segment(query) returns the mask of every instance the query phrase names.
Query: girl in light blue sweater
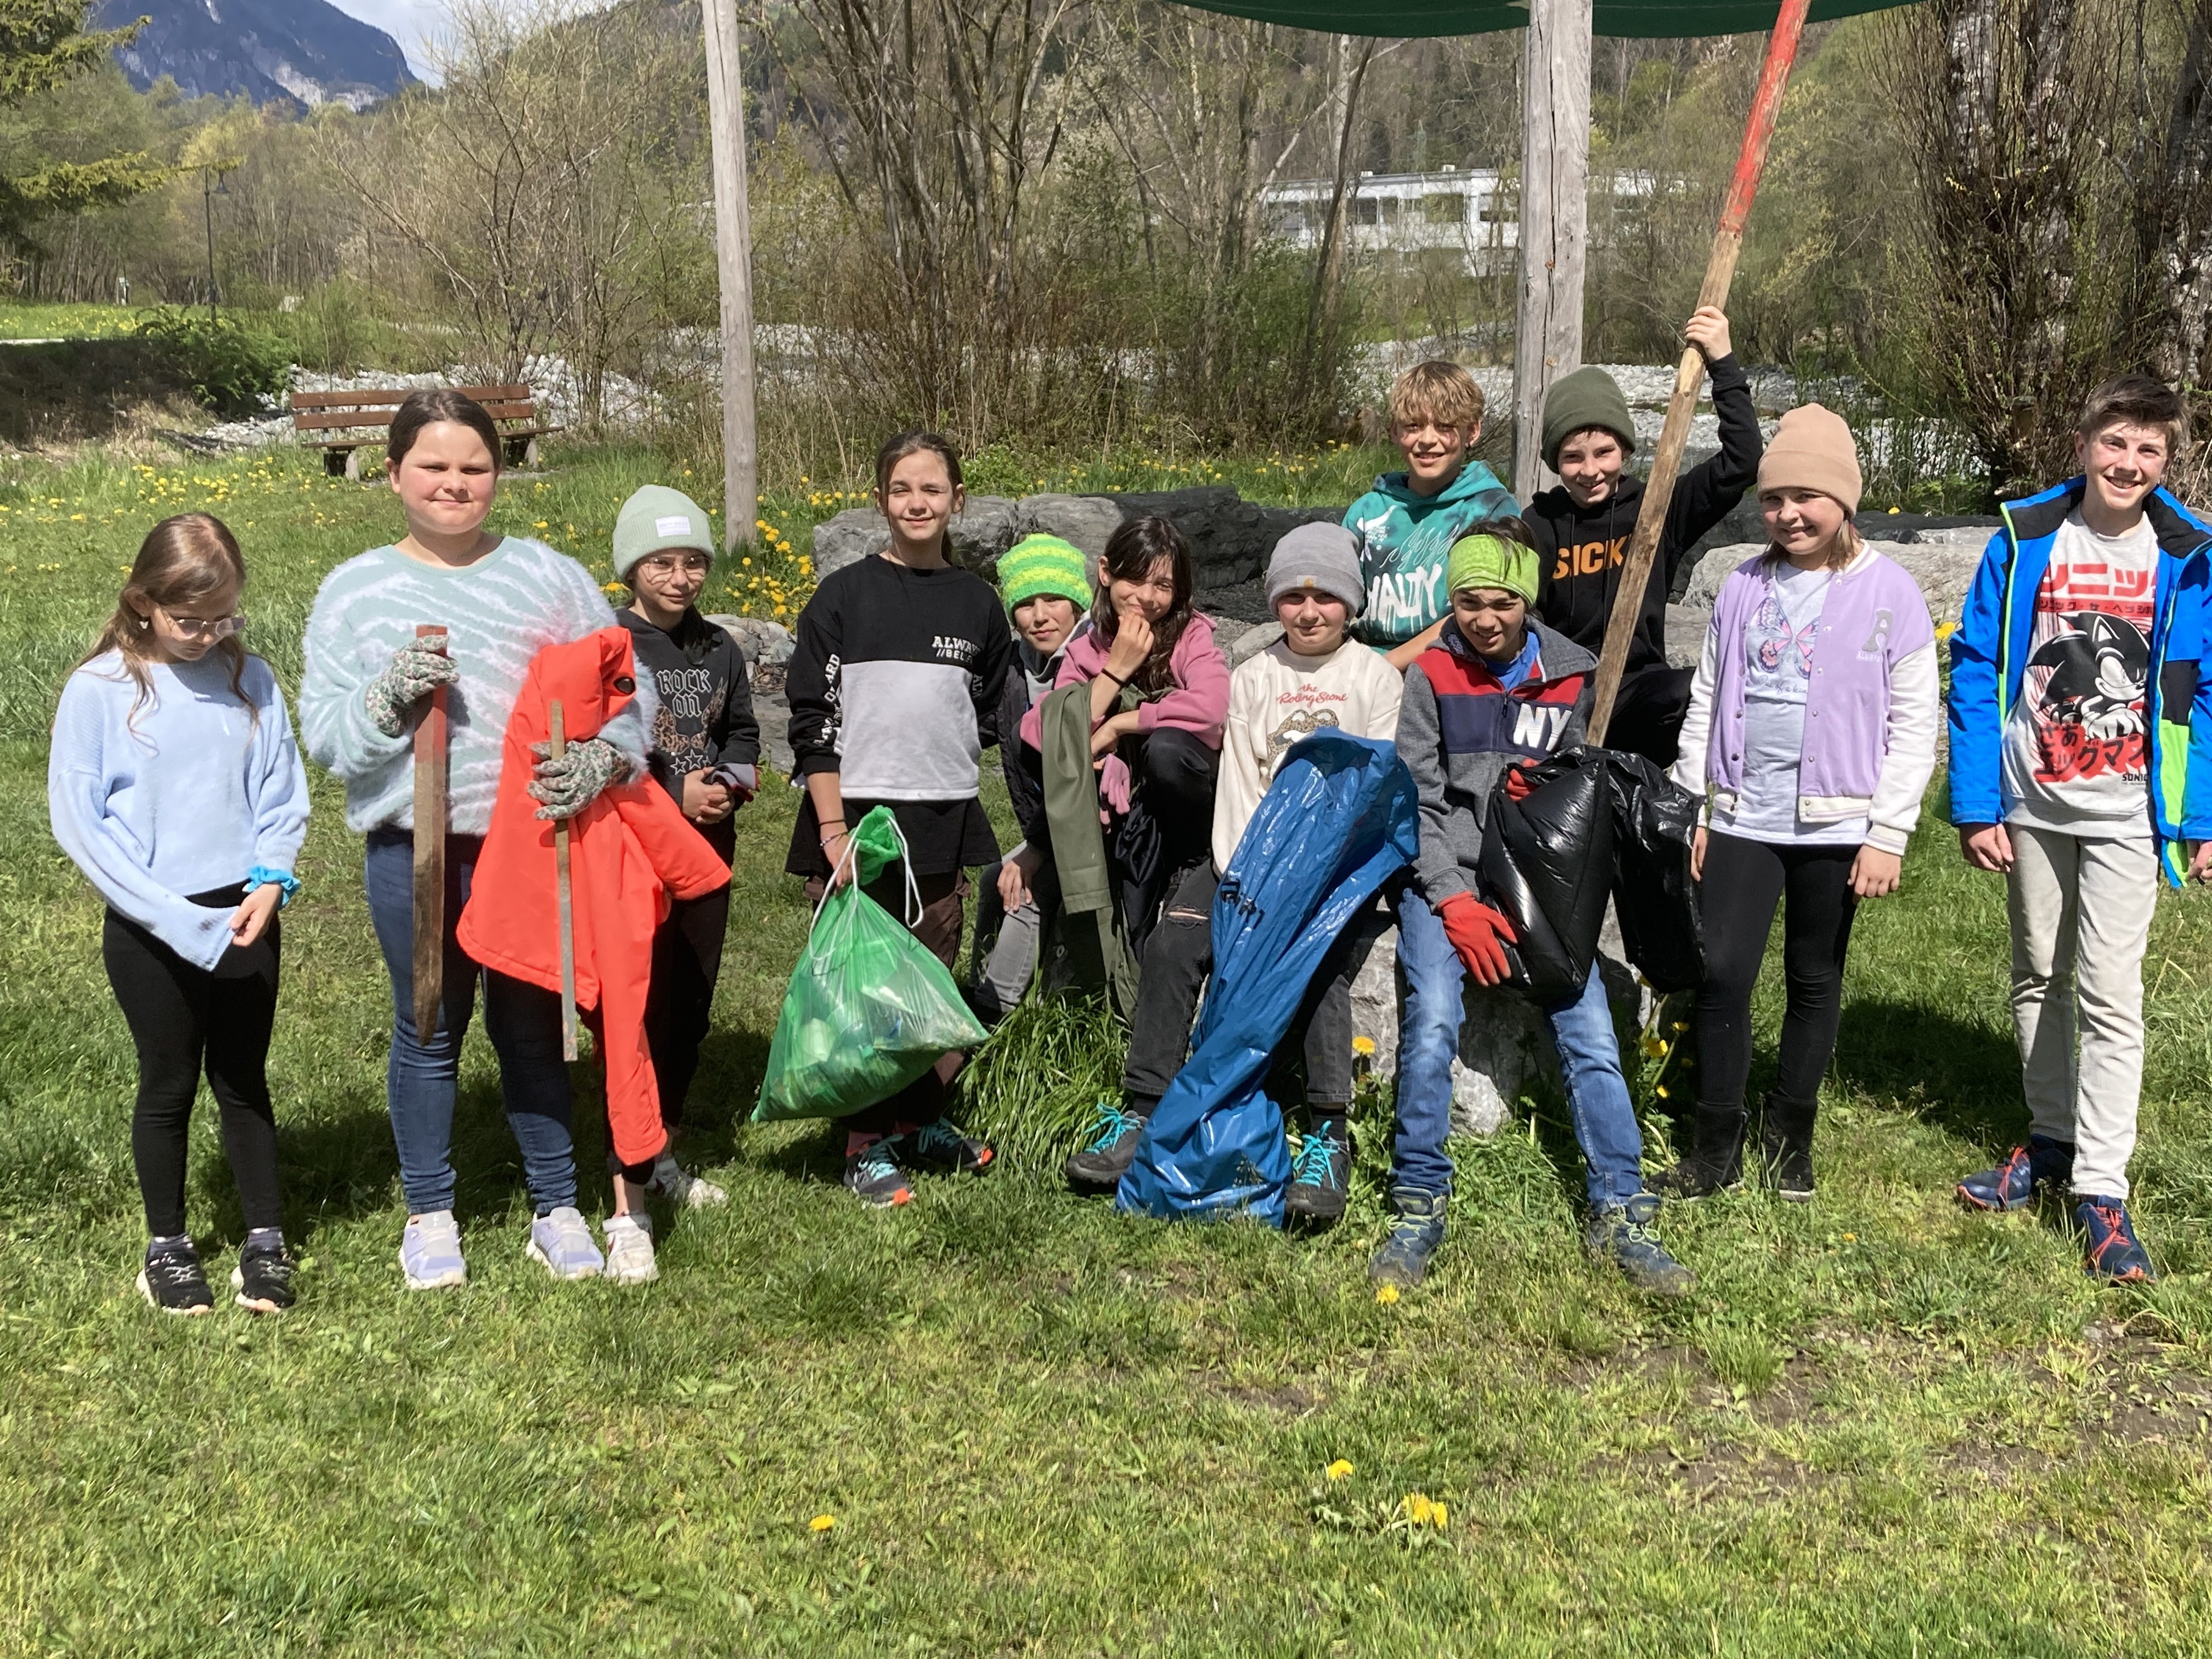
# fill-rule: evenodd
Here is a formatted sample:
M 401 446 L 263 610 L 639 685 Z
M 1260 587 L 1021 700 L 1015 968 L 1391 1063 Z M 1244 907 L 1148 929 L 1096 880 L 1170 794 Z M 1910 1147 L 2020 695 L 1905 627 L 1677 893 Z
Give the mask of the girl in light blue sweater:
M 131 1139 L 151 1238 L 137 1285 L 154 1307 L 182 1316 L 209 1313 L 214 1299 L 185 1220 L 188 1116 L 204 1068 L 248 1229 L 231 1282 L 239 1305 L 275 1314 L 292 1305 L 295 1265 L 282 1235 L 273 1112 L 264 1071 L 280 975 L 278 911 L 299 885 L 292 872 L 309 814 L 307 782 L 279 687 L 268 665 L 240 647 L 237 608 L 246 577 L 236 541 L 217 519 L 194 513 L 165 520 L 146 537 L 112 617 L 62 691 L 50 750 L 49 794 L 54 836 L 107 902 L 101 946 L 106 969 L 134 1039 L 140 1072 Z
M 577 1207 L 569 1077 L 562 1058 L 558 994 L 471 962 L 455 937 L 496 795 L 505 732 L 531 661 L 539 651 L 617 624 L 606 599 L 584 568 L 541 543 L 485 532 L 498 484 L 501 434 L 485 410 L 459 392 L 442 389 L 412 392 L 394 416 L 387 442 L 387 476 L 406 515 L 406 537 L 343 562 L 324 580 L 307 624 L 299 717 L 309 755 L 345 782 L 348 824 L 366 835 L 366 896 L 392 987 L 394 1025 L 387 1069 L 388 1105 L 410 1214 L 398 1255 L 408 1288 L 429 1289 L 465 1283 L 450 1152 L 460 1048 L 482 978 L 486 1030 L 499 1060 L 502 1096 L 536 1212 L 525 1251 L 562 1280 L 626 1271 L 603 1256 Z M 434 1030 L 417 1030 L 414 1013 L 413 749 L 425 697 L 447 686 L 449 741 L 441 1003 Z M 541 760 L 531 789 L 544 819 L 573 817 L 611 782 L 646 773 L 647 741 L 658 707 L 649 675 L 639 677 L 635 699 L 594 738 L 570 744 L 562 761 Z M 442 653 L 416 642 L 419 625 L 442 626 L 448 643 Z

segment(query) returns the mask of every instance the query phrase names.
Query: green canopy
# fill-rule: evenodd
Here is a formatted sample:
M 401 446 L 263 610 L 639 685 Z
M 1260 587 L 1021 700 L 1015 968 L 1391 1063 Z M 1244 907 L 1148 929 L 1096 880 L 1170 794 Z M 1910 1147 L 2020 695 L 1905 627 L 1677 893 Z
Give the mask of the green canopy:
M 1397 38 L 1461 35 L 1515 29 L 1527 25 L 1528 5 L 1503 0 L 1184 0 L 1204 9 L 1329 33 Z M 1594 0 L 1594 31 L 1600 36 L 1667 38 L 1763 32 L 1771 28 L 1778 9 L 1777 0 Z M 1814 0 L 1808 18 L 1820 21 L 1891 8 L 1907 0 Z

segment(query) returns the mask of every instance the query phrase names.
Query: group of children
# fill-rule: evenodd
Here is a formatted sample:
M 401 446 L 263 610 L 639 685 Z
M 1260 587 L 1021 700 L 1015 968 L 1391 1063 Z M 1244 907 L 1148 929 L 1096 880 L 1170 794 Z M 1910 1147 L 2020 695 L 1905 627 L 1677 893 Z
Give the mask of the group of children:
M 1190 548 L 1167 519 L 1124 522 L 1097 562 L 1054 536 L 1026 538 L 998 562 L 999 591 L 946 556 L 964 488 L 957 450 L 935 434 L 905 433 L 884 447 L 875 481 L 890 546 L 824 578 L 799 620 L 787 680 L 799 810 L 786 864 L 814 899 L 853 878 L 850 827 L 877 805 L 895 817 L 906 854 L 871 890 L 950 969 L 960 950 L 970 871 L 986 871 L 970 999 L 988 1024 L 1005 1017 L 1072 948 L 1134 978 L 1122 1084 L 1066 1168 L 1080 1188 L 1118 1184 L 1186 1052 L 1211 965 L 1214 890 L 1285 754 L 1322 727 L 1395 744 L 1419 796 L 1419 857 L 1384 891 L 1373 921 L 1395 920 L 1403 994 L 1388 1233 L 1370 1267 L 1380 1284 L 1418 1285 L 1443 1241 L 1453 1170 L 1445 1146 L 1467 982 L 1505 983 L 1515 928 L 1477 870 L 1491 796 L 1527 797 L 1534 765 L 1582 743 L 1642 484 L 1623 470 L 1638 435 L 1619 386 L 1594 368 L 1562 379 L 1545 405 L 1543 455 L 1561 482 L 1522 507 L 1478 460 L 1482 392 L 1462 368 L 1425 362 L 1393 387 L 1390 429 L 1407 462 L 1334 524 L 1300 526 L 1273 549 L 1264 586 L 1281 635 L 1234 670 L 1194 594 Z M 678 491 L 648 486 L 622 509 L 612 550 L 631 602 L 616 614 L 583 568 L 540 542 L 488 533 L 501 445 L 483 409 L 445 391 L 412 394 L 392 423 L 387 465 L 408 533 L 333 570 L 310 616 L 298 714 L 307 753 L 343 780 L 393 998 L 387 1098 L 409 1213 L 398 1255 L 410 1289 L 465 1282 L 450 1150 L 459 1048 L 478 990 L 534 1212 L 525 1249 L 557 1279 L 654 1277 L 647 1194 L 689 1205 L 722 1202 L 669 1148 L 697 1062 L 729 919 L 727 888 L 662 901 L 643 1015 L 660 1124 L 617 1158 L 602 1249 L 579 1208 L 557 992 L 473 960 L 459 927 L 503 788 L 542 821 L 576 821 L 608 789 L 660 788 L 726 869 L 760 754 L 742 655 L 696 608 L 718 545 L 707 515 Z M 1790 410 L 1765 447 L 1722 314 L 1704 309 L 1685 331 L 1707 358 L 1722 446 L 1677 485 L 1609 732 L 1704 803 L 1693 851 L 1708 974 L 1697 996 L 1698 1092 L 1692 1150 L 1650 1181 L 1603 981 L 1541 1006 L 1587 1170 L 1589 1251 L 1654 1295 L 1685 1295 L 1694 1281 L 1654 1231 L 1662 1204 L 1732 1188 L 1747 1165 L 1750 996 L 1779 905 L 1788 1006 L 1754 1165 L 1786 1200 L 1810 1200 L 1817 1091 L 1837 1042 L 1844 963 L 1856 903 L 1893 892 L 1936 757 L 1936 634 L 1916 583 L 1855 530 L 1861 475 L 1846 423 L 1817 404 Z M 2033 1133 L 2002 1164 L 1959 1183 L 1966 1202 L 2003 1211 L 2063 1190 L 2100 1279 L 2152 1277 L 2125 1206 L 2142 1060 L 2142 963 L 2158 879 L 2212 873 L 2212 687 L 2200 678 L 2212 532 L 2160 485 L 2187 428 L 2180 398 L 2153 380 L 2128 375 L 2098 389 L 2077 425 L 2081 477 L 2004 508 L 1951 645 L 1950 807 L 1969 863 L 2008 876 L 2014 1011 Z M 246 567 L 225 526 L 191 514 L 155 526 L 97 644 L 62 690 L 49 767 L 54 833 L 107 902 L 102 955 L 139 1056 L 132 1142 L 150 1235 L 137 1285 L 158 1309 L 204 1313 L 214 1299 L 184 1218 L 185 1125 L 204 1070 L 248 1227 L 230 1279 L 240 1305 L 274 1313 L 293 1303 L 265 1061 L 277 994 L 281 922 L 308 814 L 306 775 L 275 677 L 238 642 Z M 1284 1043 L 1305 1091 L 1286 1212 L 1315 1225 L 1343 1214 L 1350 1176 L 1354 927 L 1324 962 Z M 868 1205 L 907 1204 L 915 1169 L 981 1171 L 995 1154 L 946 1115 L 951 1054 L 894 1097 L 845 1119 L 845 1184 Z M 564 747 L 539 742 L 502 784 L 501 746 L 539 653 L 619 628 L 629 646 L 601 721 Z M 416 1029 L 416 740 L 433 708 L 449 731 L 441 1001 L 431 1030 Z M 1667 665 L 1664 602 L 1680 562 L 1755 481 L 1769 544 L 1723 581 L 1695 671 Z M 999 747 L 1022 842 L 1003 854 L 980 799 L 982 750 Z

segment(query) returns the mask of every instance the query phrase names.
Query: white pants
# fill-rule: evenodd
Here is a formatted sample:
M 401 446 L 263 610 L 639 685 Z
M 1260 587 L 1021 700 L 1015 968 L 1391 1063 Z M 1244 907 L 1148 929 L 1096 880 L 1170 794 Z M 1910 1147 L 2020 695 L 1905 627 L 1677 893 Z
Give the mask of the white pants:
M 2095 840 L 2014 823 L 2007 827 L 2015 858 L 2008 888 L 2012 950 L 2011 1003 L 2033 1133 L 2076 1147 L 2071 1184 L 2075 1194 L 2124 1199 L 2130 1191 L 2125 1170 L 2135 1144 L 2144 1052 L 2142 964 L 2157 897 L 2158 844 L 2149 838 Z

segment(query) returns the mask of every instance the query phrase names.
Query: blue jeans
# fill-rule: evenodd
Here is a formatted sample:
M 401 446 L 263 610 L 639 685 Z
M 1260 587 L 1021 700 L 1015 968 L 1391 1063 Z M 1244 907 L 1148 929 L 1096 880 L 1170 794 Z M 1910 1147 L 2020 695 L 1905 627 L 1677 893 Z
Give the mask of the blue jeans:
M 1435 913 L 1415 889 L 1408 886 L 1398 902 L 1398 960 L 1408 987 L 1401 1030 L 1396 1095 L 1398 1125 L 1392 1175 L 1393 1189 L 1444 1194 L 1450 1191 L 1453 1168 L 1443 1148 L 1449 1130 L 1452 1087 L 1450 1066 L 1459 1048 L 1465 969 Z M 1540 1008 L 1555 1042 L 1577 1140 L 1586 1159 L 1589 1198 L 1594 1210 L 1617 1206 L 1643 1191 L 1640 1132 L 1622 1072 L 1611 1012 L 1600 974 L 1594 969 L 1580 997 Z
M 427 1044 L 415 1028 L 413 1008 L 413 846 L 411 831 L 372 830 L 366 842 L 365 884 L 374 926 L 391 981 L 394 1009 L 387 1077 L 388 1107 L 410 1213 L 419 1214 L 453 1208 L 457 1184 L 450 1154 L 459 1058 L 480 976 L 483 983 L 485 1030 L 498 1058 L 502 1096 L 537 1214 L 575 1203 L 576 1182 L 572 1143 L 570 1079 L 562 1053 L 559 994 L 477 966 L 459 947 L 454 932 L 470 892 L 481 839 L 454 835 L 447 840 L 443 1003 L 437 1034 Z

